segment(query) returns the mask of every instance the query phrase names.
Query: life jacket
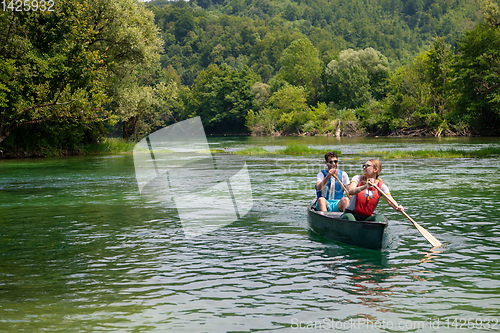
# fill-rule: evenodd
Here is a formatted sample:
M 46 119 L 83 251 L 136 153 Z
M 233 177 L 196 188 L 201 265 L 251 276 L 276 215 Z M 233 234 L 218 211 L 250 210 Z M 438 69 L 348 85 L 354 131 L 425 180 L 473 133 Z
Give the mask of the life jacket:
M 344 192 L 344 190 L 340 183 L 333 177 L 330 177 L 327 183 L 324 188 L 320 191 L 318 191 L 316 186 L 317 198 L 323 197 L 328 200 L 332 200 L 332 195 L 330 194 L 333 194 L 333 199 L 338 200 L 342 199 Z M 338 169 L 337 170 L 337 176 L 342 182 L 342 171 Z M 334 189 L 335 193 L 331 193 L 331 189 L 332 181 L 333 180 L 335 185 Z M 326 177 L 328 173 L 327 169 L 321 171 L 325 177 Z
M 373 213 L 378 203 L 380 196 L 380 192 L 374 187 L 370 186 L 365 190 L 359 192 L 356 196 L 355 208 L 354 213 L 359 215 L 366 216 L 371 216 Z M 380 189 L 384 183 L 380 178 L 376 184 Z M 360 181 L 359 187 L 363 186 Z

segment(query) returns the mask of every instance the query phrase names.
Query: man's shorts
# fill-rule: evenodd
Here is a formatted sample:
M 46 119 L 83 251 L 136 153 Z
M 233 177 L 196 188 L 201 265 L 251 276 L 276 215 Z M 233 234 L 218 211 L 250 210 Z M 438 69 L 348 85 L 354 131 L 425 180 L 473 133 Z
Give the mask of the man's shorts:
M 338 205 L 340 201 L 341 200 L 327 200 L 328 207 L 328 211 L 331 212 L 340 212 L 339 208 L 338 210 Z M 316 203 L 316 209 L 319 210 L 318 204 L 318 200 Z

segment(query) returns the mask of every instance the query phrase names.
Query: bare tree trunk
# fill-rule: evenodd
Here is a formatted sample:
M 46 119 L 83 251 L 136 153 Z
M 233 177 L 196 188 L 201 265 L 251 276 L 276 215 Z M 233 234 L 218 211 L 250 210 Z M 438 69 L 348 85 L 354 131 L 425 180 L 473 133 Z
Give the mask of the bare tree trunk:
M 128 121 L 123 121 L 122 126 L 122 131 L 123 131 L 122 135 L 124 140 L 128 142 L 129 141 L 129 137 L 128 133 L 127 126 Z
M 340 138 L 341 131 L 340 129 L 341 121 L 339 120 L 337 124 L 337 127 L 335 132 L 335 136 L 338 138 Z
M 2 116 L 0 120 L 0 145 L 7 136 L 4 131 L 5 127 L 5 125 L 3 121 L 3 113 Z M 5 113 L 5 109 L 4 107 L 4 111 Z
M 130 138 L 135 132 L 137 127 L 138 117 L 131 117 L 129 120 L 125 121 L 123 121 L 123 128 L 122 126 L 123 132 L 123 139 L 128 142 L 129 142 Z

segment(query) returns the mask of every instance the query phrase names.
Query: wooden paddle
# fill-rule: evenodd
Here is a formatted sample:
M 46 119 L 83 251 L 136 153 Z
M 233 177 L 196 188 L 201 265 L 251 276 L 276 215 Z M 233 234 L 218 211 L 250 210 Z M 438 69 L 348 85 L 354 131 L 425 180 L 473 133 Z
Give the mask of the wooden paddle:
M 340 184 L 344 190 L 347 194 L 347 195 L 349 198 L 350 199 L 351 197 L 348 191 L 341 181 L 339 179 L 336 174 L 333 174 L 333 175 L 335 178 Z
M 425 229 L 421 226 L 415 221 L 405 212 L 401 212 L 411 221 L 416 228 L 429 243 L 435 247 L 443 246 L 442 245 L 442 243 L 438 240 Z M 375 187 L 381 194 L 395 206 L 397 207 L 398 205 L 395 201 L 395 200 L 390 197 L 386 194 L 376 185 L 370 182 L 368 182 L 371 186 Z

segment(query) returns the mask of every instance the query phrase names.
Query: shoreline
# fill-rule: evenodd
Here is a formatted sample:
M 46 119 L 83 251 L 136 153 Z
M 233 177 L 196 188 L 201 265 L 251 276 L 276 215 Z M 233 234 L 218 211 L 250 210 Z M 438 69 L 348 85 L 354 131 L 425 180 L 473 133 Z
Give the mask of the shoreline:
M 64 148 L 49 148 L 43 147 L 38 149 L 18 151 L 8 148 L 0 148 L 0 160 L 15 159 L 37 158 L 77 156 L 86 155 L 113 155 L 131 153 L 136 143 L 126 142 L 121 139 L 113 138 L 105 138 L 102 142 L 86 145 L 76 148 L 62 147 Z
M 253 133 L 207 133 L 206 137 L 219 137 L 242 136 L 265 137 L 334 137 L 338 139 L 343 138 L 424 138 L 439 138 L 484 137 L 479 135 L 474 135 L 469 132 L 455 132 L 448 130 L 436 132 L 426 129 L 415 129 L 403 131 L 395 131 L 387 135 L 375 135 L 378 133 L 367 133 L 363 130 L 359 130 L 356 126 L 351 126 L 343 131 L 334 133 L 330 132 L 324 133 L 320 133 L 316 131 L 300 133 L 281 133 L 277 132 L 270 135 L 261 135 Z M 133 149 L 135 143 L 131 142 L 126 142 L 121 138 L 105 138 L 101 143 L 90 144 L 75 148 L 64 147 L 62 148 L 52 148 L 42 147 L 37 149 L 18 151 L 8 148 L 2 148 L 0 145 L 0 160 L 13 159 L 39 158 L 90 155 L 111 154 L 110 155 L 128 153 Z
M 416 159 L 451 158 L 476 158 L 497 157 L 500 153 L 500 147 L 489 147 L 472 151 L 449 149 L 399 150 L 390 151 L 386 150 L 376 151 L 372 150 L 355 153 L 339 153 L 345 157 L 356 158 L 366 156 L 374 156 L 385 159 Z M 125 142 L 114 139 L 107 139 L 102 143 L 86 146 L 83 150 L 65 148 L 58 150 L 52 150 L 44 156 L 42 151 L 28 151 L 17 153 L 10 151 L 6 151 L 0 149 L 0 160 L 55 157 L 65 157 L 87 155 L 110 155 L 131 154 L 136 143 Z M 238 150 L 234 152 L 228 152 L 218 149 L 211 149 L 211 154 L 230 154 L 254 156 L 259 155 L 288 155 L 292 156 L 303 155 L 320 155 L 324 153 L 324 149 L 318 149 L 310 148 L 306 145 L 296 144 L 292 144 L 278 150 L 272 151 L 268 151 L 260 147 L 254 147 Z

